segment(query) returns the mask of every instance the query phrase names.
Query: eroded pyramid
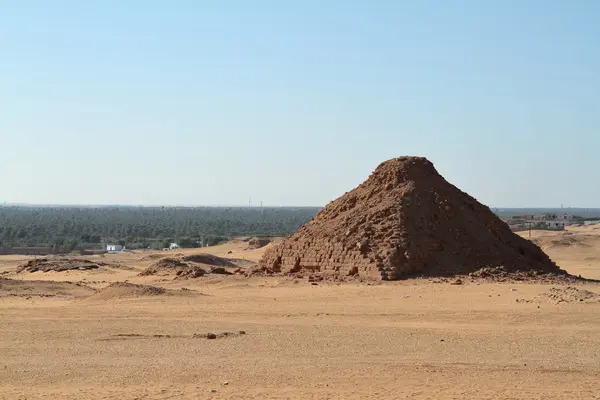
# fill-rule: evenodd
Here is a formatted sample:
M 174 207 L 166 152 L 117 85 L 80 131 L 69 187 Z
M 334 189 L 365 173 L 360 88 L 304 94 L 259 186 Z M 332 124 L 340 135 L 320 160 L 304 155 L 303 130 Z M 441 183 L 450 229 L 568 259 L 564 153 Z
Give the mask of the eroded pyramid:
M 413 274 L 432 276 L 467 274 L 483 268 L 502 268 L 506 271 L 530 271 L 538 273 L 563 273 L 538 246 L 515 234 L 487 207 L 446 181 L 425 157 L 400 157 L 383 162 L 361 185 L 331 202 L 297 232 L 267 250 L 260 262 L 261 267 L 271 272 L 292 273 L 308 270 L 388 280 L 400 279 Z

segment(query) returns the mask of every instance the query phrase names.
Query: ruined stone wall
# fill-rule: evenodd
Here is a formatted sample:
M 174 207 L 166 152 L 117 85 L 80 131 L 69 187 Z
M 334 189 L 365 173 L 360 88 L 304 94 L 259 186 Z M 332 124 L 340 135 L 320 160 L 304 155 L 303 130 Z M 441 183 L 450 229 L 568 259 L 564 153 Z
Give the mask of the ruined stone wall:
M 382 278 L 381 271 L 374 259 L 370 258 L 359 250 L 346 248 L 342 243 L 335 243 L 325 240 L 318 239 L 314 240 L 299 240 L 287 239 L 267 251 L 261 261 L 261 265 L 274 272 L 291 273 L 302 271 L 329 272 L 347 276 L 356 275 L 378 279 Z

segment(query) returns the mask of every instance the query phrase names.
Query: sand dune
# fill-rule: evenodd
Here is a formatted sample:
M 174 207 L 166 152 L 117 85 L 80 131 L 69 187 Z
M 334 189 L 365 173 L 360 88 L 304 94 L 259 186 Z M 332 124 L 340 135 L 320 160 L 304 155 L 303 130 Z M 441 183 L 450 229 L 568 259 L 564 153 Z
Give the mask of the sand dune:
M 543 249 L 555 262 L 570 273 L 592 279 L 600 279 L 600 228 L 596 226 L 590 226 L 588 227 L 569 227 L 564 231 L 532 231 L 531 235 L 531 239 Z M 528 238 L 529 232 L 520 232 L 521 236 Z
M 199 293 L 189 290 L 180 290 L 166 289 L 162 287 L 149 285 L 137 284 L 122 282 L 115 282 L 100 290 L 96 293 L 90 296 L 85 299 L 86 302 L 107 301 L 126 299 L 135 299 L 147 297 L 164 296 L 191 296 Z
M 95 293 L 93 289 L 80 283 L 45 281 L 26 281 L 0 278 L 0 298 L 15 297 L 23 298 L 42 297 L 55 297 L 63 299 L 70 299 L 87 297 Z

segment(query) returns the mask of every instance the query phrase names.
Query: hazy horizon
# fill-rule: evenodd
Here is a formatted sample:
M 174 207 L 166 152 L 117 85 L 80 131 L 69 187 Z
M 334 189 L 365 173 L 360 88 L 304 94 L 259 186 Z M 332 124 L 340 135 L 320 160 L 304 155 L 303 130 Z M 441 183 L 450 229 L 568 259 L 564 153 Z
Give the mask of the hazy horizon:
M 166 207 L 164 208 L 254 208 L 258 209 L 262 208 L 323 208 L 328 204 L 318 205 L 268 205 L 252 204 L 251 206 L 247 204 L 180 204 L 84 204 L 66 203 L 60 204 L 38 203 L 21 203 L 1 202 L 0 206 L 15 207 L 55 207 L 76 208 L 76 207 L 87 208 L 131 207 L 154 208 Z M 511 210 L 590 210 L 588 211 L 600 210 L 600 207 L 572 207 L 568 206 L 546 207 L 533 206 L 523 207 L 515 207 L 487 206 L 491 209 L 500 211 Z
M 128 2 L 67 0 L 59 3 L 38 1 L 5 3 L 0 14 L 4 62 L 0 64 L 0 146 L 0 200 L 14 203 L 71 204 L 247 204 L 249 198 L 266 205 L 325 204 L 361 183 L 382 161 L 403 155 L 427 156 L 446 179 L 484 204 L 519 208 L 535 204 L 544 207 L 600 205 L 598 156 L 600 117 L 600 51 L 600 2 L 548 0 L 475 2 L 466 0 L 408 2 L 384 1 L 350 3 L 339 0 L 298 2 L 246 1 L 166 2 L 133 0 Z

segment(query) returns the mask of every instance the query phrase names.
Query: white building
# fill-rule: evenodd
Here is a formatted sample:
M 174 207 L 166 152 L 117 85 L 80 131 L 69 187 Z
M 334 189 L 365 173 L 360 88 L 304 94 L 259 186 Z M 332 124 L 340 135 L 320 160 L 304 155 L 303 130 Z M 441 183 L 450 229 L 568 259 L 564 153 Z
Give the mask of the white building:
M 174 243 L 170 243 L 169 249 L 171 250 L 180 248 L 180 246 L 178 244 Z
M 568 225 L 568 221 L 564 220 L 551 220 L 547 221 L 544 221 L 548 229 L 558 230 L 562 230 Z
M 570 225 L 573 219 L 571 215 L 565 214 L 544 214 L 543 219 L 544 224 L 545 224 L 547 229 L 558 230 L 563 230 L 566 226 Z
M 123 250 L 123 246 L 122 246 L 118 244 L 107 244 L 106 249 L 106 251 L 111 252 L 118 252 Z

